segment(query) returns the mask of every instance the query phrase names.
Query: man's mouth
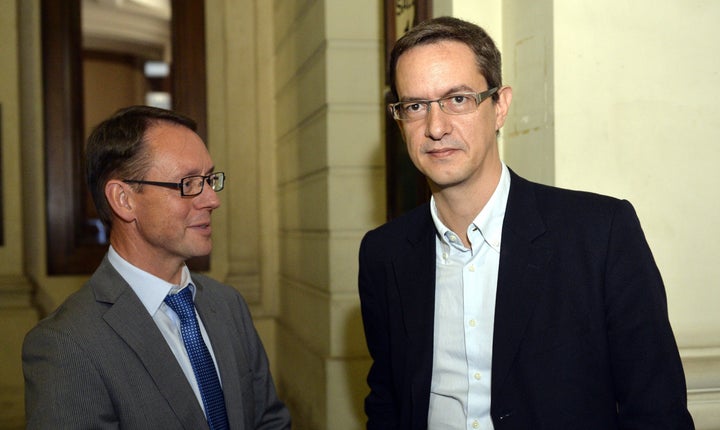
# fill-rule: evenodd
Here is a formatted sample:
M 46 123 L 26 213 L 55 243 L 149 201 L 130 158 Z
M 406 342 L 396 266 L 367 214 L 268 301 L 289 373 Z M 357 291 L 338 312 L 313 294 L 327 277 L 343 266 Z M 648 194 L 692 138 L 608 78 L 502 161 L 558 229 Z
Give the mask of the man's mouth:
M 449 147 L 445 147 L 443 148 L 432 149 L 427 151 L 426 150 L 426 154 L 436 158 L 445 158 L 450 156 L 454 154 L 459 149 Z

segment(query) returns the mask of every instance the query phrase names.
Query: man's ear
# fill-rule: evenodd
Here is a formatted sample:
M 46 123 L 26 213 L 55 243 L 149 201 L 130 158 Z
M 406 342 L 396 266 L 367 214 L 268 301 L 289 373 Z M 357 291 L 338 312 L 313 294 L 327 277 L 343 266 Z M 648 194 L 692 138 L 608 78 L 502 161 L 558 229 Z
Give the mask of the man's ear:
M 502 86 L 498 91 L 498 99 L 495 103 L 496 115 L 496 121 L 495 130 L 499 131 L 503 126 L 507 116 L 512 99 L 512 88 L 508 86 Z
M 129 185 L 119 180 L 112 179 L 107 182 L 105 186 L 105 194 L 110 207 L 119 218 L 127 222 L 131 222 L 135 219 L 134 206 L 134 194 Z

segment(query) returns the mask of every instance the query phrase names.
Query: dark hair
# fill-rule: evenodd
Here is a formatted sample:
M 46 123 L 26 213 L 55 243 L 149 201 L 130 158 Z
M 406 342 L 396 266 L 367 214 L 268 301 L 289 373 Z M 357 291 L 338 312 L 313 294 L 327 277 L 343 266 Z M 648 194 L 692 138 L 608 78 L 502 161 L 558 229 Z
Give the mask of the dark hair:
M 130 179 L 141 178 L 150 167 L 152 161 L 146 143 L 145 135 L 151 127 L 162 122 L 168 122 L 183 126 L 196 132 L 196 123 L 191 119 L 173 111 L 147 106 L 132 106 L 120 110 L 96 126 L 88 138 L 85 154 L 87 184 L 100 218 L 107 226 L 111 226 L 112 212 L 105 195 L 104 189 L 108 180 L 115 178 Z
M 480 26 L 452 17 L 438 17 L 421 23 L 411 29 L 396 42 L 390 54 L 389 67 L 388 73 L 391 91 L 396 100 L 398 99 L 396 84 L 396 68 L 399 57 L 408 50 L 417 46 L 431 44 L 443 41 L 456 41 L 466 44 L 475 54 L 478 70 L 485 78 L 488 84 L 488 88 L 498 87 L 502 86 L 501 55 L 491 37 Z M 497 100 L 497 92 L 492 99 Z

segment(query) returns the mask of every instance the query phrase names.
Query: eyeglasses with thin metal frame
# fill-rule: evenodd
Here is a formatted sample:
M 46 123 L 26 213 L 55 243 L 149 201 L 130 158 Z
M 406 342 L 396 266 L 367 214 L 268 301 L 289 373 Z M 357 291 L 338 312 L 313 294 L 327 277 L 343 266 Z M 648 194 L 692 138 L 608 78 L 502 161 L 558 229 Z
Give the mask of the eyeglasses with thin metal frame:
M 179 189 L 182 197 L 189 197 L 196 196 L 202 193 L 205 183 L 209 185 L 213 191 L 218 192 L 224 189 L 225 176 L 224 172 L 216 172 L 206 175 L 195 175 L 182 178 L 179 183 L 124 179 L 123 182 L 128 183 L 151 185 L 164 187 L 174 189 Z
M 394 119 L 402 121 L 410 121 L 422 119 L 426 117 L 430 109 L 432 103 L 437 102 L 440 108 L 444 113 L 454 115 L 461 115 L 475 112 L 483 101 L 489 98 L 499 90 L 498 86 L 485 91 L 476 93 L 472 92 L 464 92 L 454 93 L 435 100 L 415 100 L 405 101 L 389 104 L 388 107 Z

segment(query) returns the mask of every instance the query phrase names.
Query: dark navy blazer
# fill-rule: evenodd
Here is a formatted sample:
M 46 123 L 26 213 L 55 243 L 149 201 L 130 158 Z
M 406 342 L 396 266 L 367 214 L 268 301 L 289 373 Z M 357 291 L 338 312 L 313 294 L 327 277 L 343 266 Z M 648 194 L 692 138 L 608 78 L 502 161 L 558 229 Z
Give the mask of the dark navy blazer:
M 641 429 L 693 429 L 693 424 L 686 405 L 686 383 L 675 339 L 669 323 L 664 285 L 634 210 L 629 202 L 595 194 L 560 189 L 530 182 L 511 172 L 511 184 L 503 228 L 496 301 L 492 366 L 491 414 L 495 429 L 580 429 L 584 430 Z M 427 203 L 366 234 L 360 248 L 359 288 L 366 339 L 373 363 L 367 379 L 371 391 L 364 403 L 370 429 L 426 429 L 433 356 L 435 265 L 435 229 Z

